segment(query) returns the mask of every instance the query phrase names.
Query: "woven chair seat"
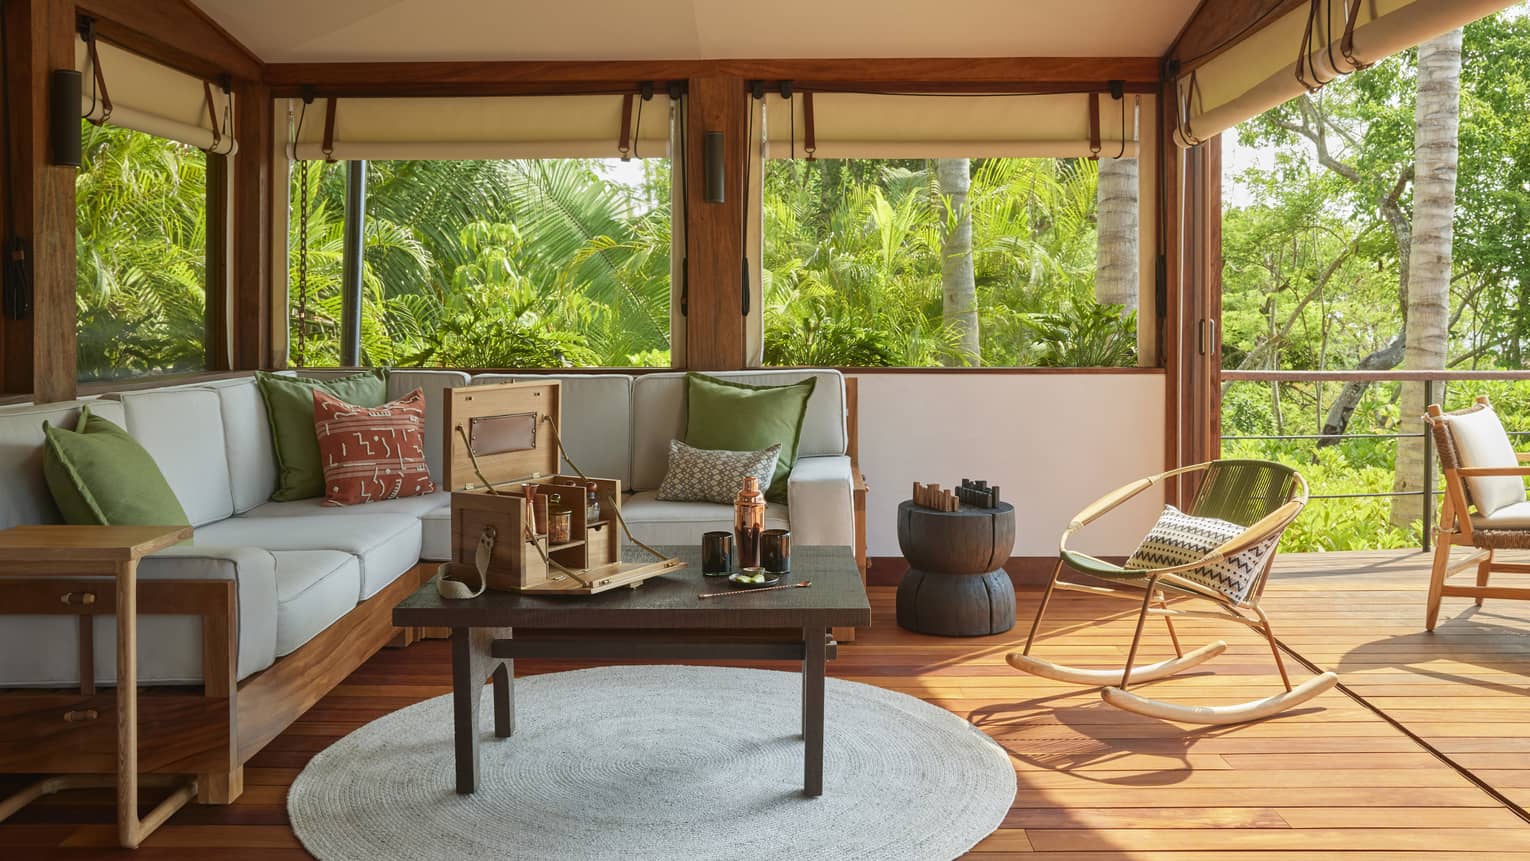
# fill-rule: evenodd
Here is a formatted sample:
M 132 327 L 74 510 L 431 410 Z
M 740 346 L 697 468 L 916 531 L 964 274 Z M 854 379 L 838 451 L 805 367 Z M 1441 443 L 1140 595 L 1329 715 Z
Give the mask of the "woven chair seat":
M 1473 530 L 1472 537 L 1474 546 L 1486 549 L 1530 549 L 1530 529 L 1483 529 L 1479 528 Z

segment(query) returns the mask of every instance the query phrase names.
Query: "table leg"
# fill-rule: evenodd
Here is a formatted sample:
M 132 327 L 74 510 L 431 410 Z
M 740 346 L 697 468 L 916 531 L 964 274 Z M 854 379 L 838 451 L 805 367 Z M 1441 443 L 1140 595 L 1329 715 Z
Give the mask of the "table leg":
M 515 715 L 514 711 L 513 672 L 513 660 L 505 660 L 497 665 L 492 675 L 493 683 L 495 726 L 495 735 L 499 738 L 507 738 L 513 735 Z
M 823 771 L 825 674 L 827 654 L 826 628 L 809 626 L 803 629 L 805 651 L 803 677 L 804 686 L 803 705 L 804 731 L 804 793 L 812 798 L 822 795 Z
M 472 794 L 476 789 L 478 774 L 478 712 L 484 681 L 484 676 L 473 672 L 472 628 L 453 628 L 451 634 L 454 725 L 454 741 L 456 772 L 456 790 L 458 794 Z

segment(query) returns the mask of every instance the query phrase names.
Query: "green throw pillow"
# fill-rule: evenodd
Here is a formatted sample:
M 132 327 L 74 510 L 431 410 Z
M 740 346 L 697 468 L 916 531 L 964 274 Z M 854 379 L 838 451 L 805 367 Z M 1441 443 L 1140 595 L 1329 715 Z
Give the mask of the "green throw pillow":
M 75 431 L 54 427 L 45 421 L 43 427 L 45 438 L 44 477 L 56 504 L 68 525 L 148 526 L 189 526 L 187 515 L 152 456 L 122 428 L 82 407 Z
M 688 379 L 688 420 L 685 444 L 694 448 L 735 451 L 758 451 L 774 445 L 781 445 L 780 455 L 766 496 L 769 501 L 785 503 L 787 495 L 787 478 L 794 465 L 808 402 L 816 384 L 816 377 L 785 386 L 764 386 L 744 384 L 690 372 Z
M 270 498 L 274 501 L 289 501 L 324 496 L 324 477 L 315 428 L 313 389 L 321 389 L 351 404 L 367 407 L 379 406 L 387 402 L 387 378 L 385 369 L 376 369 L 351 376 L 325 380 L 288 376 L 264 372 L 257 372 L 257 384 L 266 407 L 277 468 L 277 488 Z

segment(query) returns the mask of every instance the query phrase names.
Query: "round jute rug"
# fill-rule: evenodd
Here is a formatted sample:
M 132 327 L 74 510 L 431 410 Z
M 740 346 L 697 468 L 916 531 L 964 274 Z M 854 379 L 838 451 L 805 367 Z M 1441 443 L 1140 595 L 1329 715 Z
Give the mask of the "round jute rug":
M 827 683 L 824 795 L 804 797 L 798 673 L 697 666 L 601 667 L 516 680 L 516 733 L 509 740 L 492 737 L 491 696 L 483 697 L 479 789 L 468 797 L 455 794 L 450 697 L 430 699 L 371 722 L 315 756 L 291 787 L 288 806 L 293 827 L 306 848 L 323 861 L 380 861 L 388 859 L 579 861 L 583 859 L 855 859 L 941 861 L 959 856 L 1000 825 L 1016 793 L 1015 773 L 1005 750 L 961 718 L 908 695 L 830 678 Z

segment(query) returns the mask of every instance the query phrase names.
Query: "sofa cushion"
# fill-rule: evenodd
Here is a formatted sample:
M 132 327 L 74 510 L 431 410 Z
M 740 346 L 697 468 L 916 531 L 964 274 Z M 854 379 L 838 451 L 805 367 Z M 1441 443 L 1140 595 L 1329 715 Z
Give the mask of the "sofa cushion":
M 687 376 L 688 394 L 686 444 L 698 448 L 737 451 L 756 451 L 773 446 L 780 446 L 772 478 L 765 486 L 765 495 L 770 501 L 785 502 L 787 478 L 795 461 L 807 404 L 817 381 L 812 378 L 781 386 L 756 386 L 694 373 Z
M 222 415 L 226 455 L 229 466 L 230 486 L 234 513 L 244 513 L 268 501 L 275 489 L 277 472 L 270 427 L 265 405 L 252 376 L 208 383 L 204 387 L 217 394 Z
M 17 405 L 0 407 L 0 528 L 34 524 L 61 523 L 62 519 L 48 489 L 43 471 L 45 444 L 43 421 L 65 427 L 74 427 L 82 406 L 89 405 L 94 413 L 120 426 L 125 421 L 120 404 L 114 402 L 74 401 L 40 405 Z
M 44 423 L 47 450 L 43 470 L 52 496 L 66 522 L 79 525 L 127 526 L 179 526 L 190 525 L 185 512 L 151 455 L 122 428 L 91 413 L 89 406 L 82 407 L 74 431 Z
M 175 546 L 141 560 L 138 570 L 139 580 L 233 580 L 236 584 L 237 677 L 241 680 L 272 665 L 276 655 L 277 593 L 274 556 L 264 550 L 248 547 L 228 548 Z M 72 616 L 6 616 L 0 627 L 0 686 L 60 687 L 78 685 L 78 625 Z M 202 681 L 202 622 L 195 616 L 148 615 L 140 618 L 138 628 L 139 681 L 144 684 L 192 684 Z M 96 617 L 93 634 L 96 683 L 108 686 L 116 680 L 116 629 L 114 616 Z
M 318 551 L 277 551 L 272 553 L 276 566 L 275 574 L 277 594 L 275 656 L 281 657 L 291 653 L 338 620 L 356 606 L 361 580 L 359 563 L 356 557 L 344 552 L 322 550 Z
M 700 545 L 702 533 L 708 531 L 731 531 L 733 527 L 733 509 L 731 505 L 697 502 L 663 502 L 656 499 L 656 491 L 632 494 L 623 500 L 622 513 L 635 537 L 648 544 L 661 545 Z M 765 519 L 765 528 L 790 528 L 786 506 L 767 504 Z
M 669 440 L 685 438 L 687 419 L 686 375 L 682 372 L 638 375 L 632 384 L 632 480 L 628 486 L 633 490 L 644 491 L 656 489 L 662 481 L 667 465 Z M 784 386 L 810 378 L 817 379 L 809 401 L 798 445 L 797 456 L 842 455 L 846 452 L 846 419 L 843 376 L 836 370 L 757 370 L 753 371 L 714 372 L 709 375 L 720 379 L 752 385 Z
M 196 545 L 261 547 L 271 551 L 294 550 L 338 550 L 357 556 L 360 563 L 361 583 L 357 601 L 371 597 L 417 564 L 420 557 L 421 525 L 417 516 L 376 513 L 348 515 L 327 511 L 316 515 L 285 517 L 240 516 L 198 528 L 195 537 Z
M 816 456 L 799 458 L 788 481 L 788 499 L 790 510 L 798 513 L 794 520 L 792 541 L 799 546 L 818 545 L 853 546 L 855 542 L 853 470 L 849 456 Z
M 285 517 L 336 514 L 370 515 L 375 514 L 403 514 L 420 518 L 422 526 L 422 542 L 420 558 L 425 561 L 447 561 L 451 559 L 450 512 L 451 493 L 438 492 L 427 496 L 408 497 L 378 502 L 359 507 L 326 507 L 319 498 L 286 502 L 269 502 L 251 511 L 250 517 Z
M 169 388 L 117 393 L 107 396 L 122 403 L 128 432 L 151 454 L 184 508 L 192 525 L 197 526 L 230 517 L 234 511 L 220 400 L 216 392 L 203 388 L 173 387 Z
M 318 389 L 313 392 L 314 423 L 320 451 L 324 478 L 325 505 L 336 507 L 360 505 L 379 501 L 432 494 L 437 490 L 425 461 L 423 448 L 424 394 L 417 388 L 402 398 L 374 407 L 359 407 Z
M 423 391 L 425 407 L 424 444 L 425 457 L 432 476 L 438 484 L 444 479 L 444 464 L 443 459 L 445 436 L 444 418 L 445 412 L 445 391 L 450 388 L 469 385 L 470 377 L 466 372 L 447 370 L 405 370 L 391 369 L 388 375 L 388 400 L 395 400 L 415 389 Z
M 588 476 L 621 480 L 623 489 L 628 489 L 632 481 L 631 462 L 632 376 L 612 374 L 586 375 L 525 375 L 483 374 L 472 378 L 473 385 L 540 380 L 558 380 L 561 385 L 561 437 L 569 455 Z M 566 460 L 561 468 L 567 473 L 573 473 Z
M 386 372 L 381 369 L 328 380 L 259 372 L 255 378 L 267 410 L 277 467 L 277 487 L 271 498 L 281 502 L 323 495 L 323 477 L 319 451 L 313 423 L 313 389 L 320 388 L 350 403 L 362 406 L 378 406 L 387 400 Z

